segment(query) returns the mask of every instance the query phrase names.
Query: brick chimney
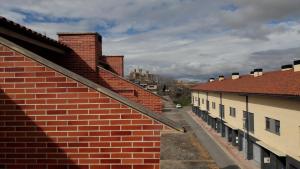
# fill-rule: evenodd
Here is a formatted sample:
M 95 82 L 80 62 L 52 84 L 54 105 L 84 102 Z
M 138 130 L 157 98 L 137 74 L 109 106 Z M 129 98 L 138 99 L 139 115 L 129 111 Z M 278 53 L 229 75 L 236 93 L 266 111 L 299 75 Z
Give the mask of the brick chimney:
M 72 49 L 72 51 L 68 54 L 68 58 L 64 60 L 64 66 L 72 71 L 85 77 L 96 82 L 97 82 L 98 77 L 97 76 L 97 67 L 100 55 L 101 57 L 102 55 L 102 40 L 101 36 L 97 33 L 58 33 L 58 35 L 59 41 L 67 45 L 68 47 Z
M 218 79 L 220 81 L 224 80 L 224 76 L 222 75 L 220 75 Z
M 233 80 L 238 79 L 239 79 L 239 73 L 238 72 L 234 72 L 233 74 L 232 72 L 232 78 Z
M 261 68 L 256 68 L 258 69 L 254 69 L 254 77 L 262 76 L 263 74 L 263 69 Z
M 124 75 L 124 56 L 118 55 L 114 56 L 104 56 L 100 59 L 103 61 L 110 66 L 110 67 L 114 73 L 118 74 L 118 75 L 123 77 Z
M 295 60 L 294 63 L 294 71 L 296 72 L 300 71 L 300 60 Z
M 212 78 L 211 78 L 207 81 L 212 82 L 216 79 Z

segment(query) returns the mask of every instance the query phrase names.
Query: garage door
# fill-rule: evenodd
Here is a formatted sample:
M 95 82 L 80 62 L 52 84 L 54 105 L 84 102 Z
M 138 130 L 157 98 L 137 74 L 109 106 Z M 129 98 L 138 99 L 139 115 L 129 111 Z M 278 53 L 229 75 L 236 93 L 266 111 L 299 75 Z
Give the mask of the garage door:
M 253 157 L 254 161 L 258 163 L 259 165 L 261 162 L 261 150 L 260 146 L 254 143 L 253 144 Z
M 247 147 L 247 143 L 248 145 L 246 138 L 245 140 L 245 136 L 243 136 L 242 140 L 243 138 L 243 148 L 244 156 L 247 157 L 247 150 L 248 152 Z

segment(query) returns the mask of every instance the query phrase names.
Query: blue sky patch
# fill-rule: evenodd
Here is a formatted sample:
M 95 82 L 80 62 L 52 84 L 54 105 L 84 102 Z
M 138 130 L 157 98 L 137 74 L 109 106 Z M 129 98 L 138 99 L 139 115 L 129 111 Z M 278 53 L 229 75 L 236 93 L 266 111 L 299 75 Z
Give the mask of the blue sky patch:
M 227 11 L 236 11 L 238 8 L 239 7 L 234 4 L 228 4 L 223 6 L 222 5 L 221 9 Z
M 58 17 L 54 17 L 50 16 L 35 12 L 22 10 L 15 8 L 17 9 L 12 9 L 12 11 L 23 15 L 25 16 L 25 19 L 23 21 L 27 23 L 33 23 L 37 22 L 44 23 L 65 23 L 78 22 L 82 19 L 80 18 L 76 18 Z
M 288 18 L 278 19 L 273 19 L 267 23 L 271 25 L 276 25 L 282 23 L 287 23 L 295 21 L 299 20 L 298 19 L 293 17 L 286 17 Z
M 128 31 L 124 32 L 128 35 L 134 35 L 142 33 L 149 32 L 156 29 L 155 27 L 151 27 L 145 30 L 138 30 L 132 27 L 126 30 Z
M 132 28 L 127 29 L 126 34 L 131 35 L 139 34 L 140 33 L 145 32 L 143 31 L 142 31 L 135 29 L 131 27 Z
M 95 27 L 95 31 L 96 31 L 102 35 L 103 36 L 108 36 L 109 34 L 109 29 L 110 29 L 116 26 L 117 25 L 115 21 L 105 21 L 105 22 L 104 24 L 98 25 Z

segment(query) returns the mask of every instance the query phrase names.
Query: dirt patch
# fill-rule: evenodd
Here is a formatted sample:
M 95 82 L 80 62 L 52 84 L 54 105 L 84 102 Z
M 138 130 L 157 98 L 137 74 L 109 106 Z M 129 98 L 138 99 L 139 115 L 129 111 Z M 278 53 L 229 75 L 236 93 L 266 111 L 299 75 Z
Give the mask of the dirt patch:
M 218 168 L 214 161 L 212 160 L 207 151 L 199 142 L 193 132 L 189 132 L 187 133 L 167 133 L 162 135 L 161 146 L 161 169 L 216 169 Z
M 187 131 L 186 133 L 163 133 L 161 139 L 161 157 L 160 168 L 163 169 L 219 169 L 214 161 L 210 156 L 208 152 L 204 147 L 199 141 L 193 131 L 191 127 L 183 117 L 182 112 L 177 109 L 173 108 L 171 112 L 169 109 L 163 113 L 164 115 L 183 126 Z M 172 103 L 168 103 L 168 108 L 176 107 Z

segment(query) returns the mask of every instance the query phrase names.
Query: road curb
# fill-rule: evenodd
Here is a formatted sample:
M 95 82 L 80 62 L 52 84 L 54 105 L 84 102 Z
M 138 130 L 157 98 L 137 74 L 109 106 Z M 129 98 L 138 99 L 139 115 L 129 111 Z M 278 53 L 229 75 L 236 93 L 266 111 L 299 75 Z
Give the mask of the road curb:
M 202 119 L 196 119 L 197 115 L 196 117 L 191 111 L 185 113 L 187 113 L 187 115 L 188 115 L 203 129 L 206 133 L 219 147 L 220 148 L 224 151 L 224 153 L 228 155 L 232 161 L 242 169 L 253 169 L 253 167 L 250 168 L 245 166 L 241 164 L 240 165 L 240 161 L 234 157 L 234 154 L 232 154 L 221 144 L 223 143 L 221 143 L 215 139 L 215 138 L 206 127 L 207 126 L 203 126 L 203 125 L 207 125 L 200 122 L 198 121 Z

